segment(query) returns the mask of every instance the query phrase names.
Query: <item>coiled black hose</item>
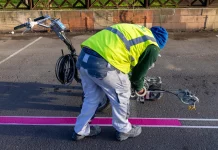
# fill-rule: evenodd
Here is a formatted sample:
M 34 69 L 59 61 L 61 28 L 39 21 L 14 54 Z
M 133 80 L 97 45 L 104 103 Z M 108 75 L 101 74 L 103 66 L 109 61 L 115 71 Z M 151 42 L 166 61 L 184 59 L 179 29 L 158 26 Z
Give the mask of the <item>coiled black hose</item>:
M 68 55 L 64 55 L 59 58 L 56 63 L 55 73 L 57 78 L 62 84 L 67 85 L 71 84 L 74 78 L 75 72 L 75 62 L 71 54 L 66 54 Z

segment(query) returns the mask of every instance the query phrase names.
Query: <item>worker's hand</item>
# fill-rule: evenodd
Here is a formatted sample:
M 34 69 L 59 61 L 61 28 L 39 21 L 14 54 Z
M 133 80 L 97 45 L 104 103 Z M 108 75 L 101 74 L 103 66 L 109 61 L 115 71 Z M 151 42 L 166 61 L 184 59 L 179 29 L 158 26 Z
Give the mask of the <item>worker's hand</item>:
M 135 91 L 136 95 L 140 97 L 142 97 L 146 95 L 147 91 L 145 87 L 144 86 L 141 90 L 137 91 Z
M 144 98 L 147 92 L 146 88 L 144 86 L 143 89 L 139 90 L 140 91 L 135 91 L 135 93 L 137 96 L 137 101 L 142 102 L 140 103 L 144 103 L 145 99 L 146 98 Z
M 155 67 L 155 66 L 154 62 L 149 68 L 149 70 Z
M 136 93 L 140 94 L 138 95 L 142 95 L 145 91 L 144 87 L 143 89 L 142 89 Z

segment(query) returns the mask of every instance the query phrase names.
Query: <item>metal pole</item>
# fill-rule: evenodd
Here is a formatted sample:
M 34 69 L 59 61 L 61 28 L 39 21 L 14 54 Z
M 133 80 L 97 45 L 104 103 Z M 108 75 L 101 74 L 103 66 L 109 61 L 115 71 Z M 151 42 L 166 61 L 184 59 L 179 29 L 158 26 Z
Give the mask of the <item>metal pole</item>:
M 149 0 L 145 0 L 145 7 L 148 8 L 149 6 Z
M 32 10 L 33 6 L 33 0 L 28 0 L 28 5 L 30 10 Z
M 205 5 L 207 8 L 210 4 L 209 3 L 209 0 L 206 0 Z
M 89 9 L 90 3 L 90 1 L 88 0 L 86 0 L 86 8 Z

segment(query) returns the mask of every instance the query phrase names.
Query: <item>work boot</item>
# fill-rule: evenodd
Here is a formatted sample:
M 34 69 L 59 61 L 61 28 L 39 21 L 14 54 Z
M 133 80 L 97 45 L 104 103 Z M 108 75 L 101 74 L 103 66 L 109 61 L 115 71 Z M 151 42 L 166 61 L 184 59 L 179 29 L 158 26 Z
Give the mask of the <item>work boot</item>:
M 77 134 L 75 131 L 73 133 L 72 138 L 75 142 L 76 141 L 80 140 L 86 137 L 96 136 L 96 135 L 100 134 L 101 130 L 102 129 L 98 126 L 90 126 L 90 134 L 86 136 Z
M 127 133 L 118 132 L 118 130 L 116 133 L 116 137 L 118 141 L 122 141 L 127 139 L 131 137 L 135 137 L 141 134 L 142 130 L 140 126 L 132 126 L 132 129 Z

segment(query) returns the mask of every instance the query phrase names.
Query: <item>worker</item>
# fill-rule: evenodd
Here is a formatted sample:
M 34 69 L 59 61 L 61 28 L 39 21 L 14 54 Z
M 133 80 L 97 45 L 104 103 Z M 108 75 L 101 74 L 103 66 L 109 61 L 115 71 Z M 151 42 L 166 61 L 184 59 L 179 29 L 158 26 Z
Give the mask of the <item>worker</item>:
M 131 124 L 128 119 L 130 113 L 129 111 L 131 90 L 131 86 L 135 89 L 137 96 L 144 96 L 146 93 L 146 89 L 144 86 L 144 78 L 149 68 L 156 60 L 159 54 L 160 50 L 164 48 L 168 39 L 168 32 L 163 27 L 155 26 L 149 29 L 143 26 L 134 24 L 123 23 L 113 25 L 102 30 L 90 37 L 81 44 L 82 49 L 76 65 L 81 77 L 82 83 L 82 87 L 84 91 L 84 99 L 80 115 L 77 118 L 72 137 L 74 141 L 80 140 L 86 137 L 98 135 L 101 131 L 100 126 L 91 126 L 89 123 L 98 108 L 100 102 L 104 96 L 106 94 L 110 101 L 112 108 L 112 124 L 116 131 L 116 135 L 115 136 L 118 141 L 122 141 L 132 137 L 140 135 L 142 130 L 140 126 L 136 126 Z M 131 71 L 131 77 L 128 76 Z

